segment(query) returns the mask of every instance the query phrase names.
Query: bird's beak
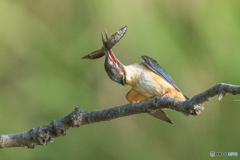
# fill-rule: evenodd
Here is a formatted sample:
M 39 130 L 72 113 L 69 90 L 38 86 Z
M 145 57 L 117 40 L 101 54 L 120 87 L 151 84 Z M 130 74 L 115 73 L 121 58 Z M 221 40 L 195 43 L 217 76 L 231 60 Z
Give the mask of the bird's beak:
M 103 33 L 102 34 L 102 40 L 105 51 L 105 56 L 109 58 L 110 58 L 111 61 L 115 63 L 117 63 L 117 61 L 115 55 L 113 53 L 112 49 L 108 50 L 106 45 L 106 41 L 105 41 Z M 108 40 L 108 37 L 106 29 L 105 31 L 105 35 L 107 40 Z

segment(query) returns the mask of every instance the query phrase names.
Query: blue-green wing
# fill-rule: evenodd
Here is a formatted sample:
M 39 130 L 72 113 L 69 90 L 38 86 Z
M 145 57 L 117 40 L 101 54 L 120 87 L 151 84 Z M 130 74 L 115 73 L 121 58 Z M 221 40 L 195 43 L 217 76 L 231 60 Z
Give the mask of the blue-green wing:
M 154 72 L 160 76 L 172 85 L 177 91 L 181 92 L 180 89 L 179 89 L 174 81 L 170 76 L 157 62 L 158 61 L 156 61 L 151 58 L 147 56 L 143 56 L 141 57 L 142 59 L 145 63 L 144 63 L 146 66 L 147 67 Z

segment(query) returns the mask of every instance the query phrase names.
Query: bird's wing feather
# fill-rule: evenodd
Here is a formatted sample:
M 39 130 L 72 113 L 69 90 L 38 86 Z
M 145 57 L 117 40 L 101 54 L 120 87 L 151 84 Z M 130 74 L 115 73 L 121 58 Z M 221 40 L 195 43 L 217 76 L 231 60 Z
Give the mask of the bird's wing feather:
M 126 98 L 130 103 L 134 101 L 139 101 L 140 102 L 148 99 L 150 99 L 139 92 L 134 89 L 132 89 L 126 94 Z
M 130 103 L 134 101 L 139 101 L 139 102 L 150 99 L 134 89 L 132 89 L 127 93 L 126 98 Z M 173 124 L 173 123 L 170 118 L 169 118 L 164 110 L 160 109 L 158 110 L 154 110 L 150 113 L 149 114 L 154 117 L 169 123 Z
M 151 58 L 147 56 L 143 56 L 141 57 L 144 62 L 144 65 L 154 72 L 158 75 L 162 77 L 163 78 L 174 87 L 177 91 L 181 92 L 180 89 L 179 89 L 174 81 L 170 76 L 157 62 L 158 61 L 156 61 Z

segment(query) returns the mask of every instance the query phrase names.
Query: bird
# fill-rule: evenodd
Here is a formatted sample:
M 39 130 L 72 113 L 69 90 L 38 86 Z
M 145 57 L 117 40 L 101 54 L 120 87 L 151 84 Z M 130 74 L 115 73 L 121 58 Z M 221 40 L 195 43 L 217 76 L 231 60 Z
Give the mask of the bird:
M 104 66 L 107 73 L 110 79 L 124 86 L 127 85 L 131 86 L 133 88 L 126 94 L 126 98 L 129 103 L 136 103 L 150 99 L 157 96 L 161 96 L 162 98 L 166 96 L 170 96 L 180 100 L 185 101 L 189 99 L 187 98 L 178 87 L 174 81 L 170 76 L 156 61 L 151 58 L 147 56 L 141 56 L 142 62 L 136 63 L 126 66 L 121 63 L 116 57 L 111 49 L 107 49 L 106 43 L 102 32 L 102 40 L 105 53 L 105 59 Z M 169 118 L 164 109 L 159 109 L 153 111 L 149 114 L 159 119 L 169 123 L 173 125 L 173 121 Z M 107 33 L 105 32 L 106 39 L 108 39 Z

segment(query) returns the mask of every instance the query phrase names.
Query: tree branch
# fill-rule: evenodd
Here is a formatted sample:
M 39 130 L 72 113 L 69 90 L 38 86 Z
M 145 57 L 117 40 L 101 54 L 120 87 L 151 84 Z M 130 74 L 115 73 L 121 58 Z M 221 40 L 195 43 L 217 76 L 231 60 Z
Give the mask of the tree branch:
M 214 96 L 219 95 L 218 99 L 221 100 L 228 93 L 235 95 L 240 93 L 240 86 L 233 85 L 229 84 L 220 83 L 202 93 L 196 95 L 192 98 L 187 101 L 183 101 L 170 97 L 166 97 L 162 98 L 158 97 L 153 98 L 148 101 L 144 101 L 139 103 L 132 104 L 128 104 L 104 110 L 98 111 L 86 112 L 81 109 L 77 106 L 73 112 L 57 120 L 53 120 L 51 124 L 47 126 L 41 126 L 35 129 L 34 128 L 27 132 L 25 132 L 14 134 L 0 135 L 0 148 L 21 147 L 28 146 L 28 148 L 34 148 L 38 145 L 45 145 L 54 141 L 58 137 L 66 135 L 68 128 L 72 127 L 76 127 L 102 121 L 108 121 L 116 118 L 138 114 L 145 113 L 149 113 L 153 110 L 163 108 L 167 108 L 175 110 L 183 113 L 189 115 L 199 115 L 204 109 L 203 103 L 212 99 Z

